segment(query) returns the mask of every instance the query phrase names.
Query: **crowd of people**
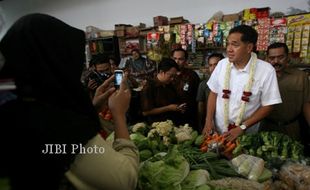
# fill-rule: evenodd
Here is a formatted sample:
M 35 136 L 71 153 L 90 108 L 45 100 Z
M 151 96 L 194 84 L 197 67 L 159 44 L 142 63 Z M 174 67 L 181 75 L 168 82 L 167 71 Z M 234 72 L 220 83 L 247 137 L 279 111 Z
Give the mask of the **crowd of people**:
M 29 14 L 17 20 L 4 36 L 0 43 L 0 51 L 3 55 L 0 72 L 0 80 L 11 79 L 17 88 L 7 91 L 1 91 L 0 118 L 2 122 L 0 136 L 2 157 L 0 161 L 1 167 L 0 176 L 10 177 L 10 186 L 15 189 L 135 189 L 138 178 L 139 155 L 137 147 L 130 139 L 128 128 L 131 109 L 135 108 L 134 114 L 140 114 L 139 120 L 149 123 L 171 119 L 177 126 L 188 123 L 192 128 L 207 136 L 215 132 L 223 134 L 226 140 L 233 141 L 243 134 L 270 130 L 282 132 L 297 140 L 304 140 L 302 131 L 310 131 L 310 88 L 309 79 L 305 72 L 289 66 L 289 52 L 286 44 L 277 42 L 268 47 L 266 60 L 257 59 L 255 49 L 258 35 L 255 29 L 246 25 L 237 26 L 230 30 L 227 40 L 226 57 L 219 53 L 213 53 L 207 57 L 206 66 L 209 75 L 205 80 L 201 80 L 196 72 L 189 67 L 188 52 L 181 48 L 171 49 L 171 57 L 162 59 L 158 65 L 141 55 L 138 49 L 132 50 L 132 58 L 127 61 L 124 68 L 119 68 L 113 57 L 103 55 L 94 57 L 91 61 L 90 67 L 85 70 L 85 35 L 83 31 L 73 27 L 54 17 L 43 14 Z M 105 140 L 99 132 L 104 129 L 97 114 L 104 109 L 109 109 L 113 116 L 114 141 L 111 143 Z M 120 88 L 116 89 L 113 85 L 114 76 L 113 72 L 117 69 L 124 69 L 124 75 Z M 139 96 L 135 104 L 131 104 L 132 95 L 138 91 Z M 21 160 L 17 162 L 12 159 L 17 158 Z M 13 146 L 12 141 L 20 146 Z

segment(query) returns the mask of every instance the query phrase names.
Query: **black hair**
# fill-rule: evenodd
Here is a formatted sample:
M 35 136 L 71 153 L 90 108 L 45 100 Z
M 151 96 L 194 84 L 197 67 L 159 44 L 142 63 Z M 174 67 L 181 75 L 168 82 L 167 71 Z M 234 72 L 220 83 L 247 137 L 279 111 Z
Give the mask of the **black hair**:
M 216 57 L 220 58 L 220 60 L 224 58 L 223 54 L 219 53 L 211 53 L 213 54 L 209 55 L 207 61 L 208 59 L 208 63 L 209 61 L 212 57 Z
M 257 32 L 253 27 L 246 25 L 240 25 L 233 28 L 229 31 L 229 35 L 233 33 L 238 33 L 242 34 L 241 39 L 242 42 L 246 42 L 253 43 L 254 46 L 256 46 L 257 41 L 258 37 L 258 33 Z
M 188 52 L 182 48 L 177 48 L 173 50 L 172 49 L 171 56 L 173 56 L 174 52 L 178 51 L 182 51 L 184 54 L 185 59 L 187 60 L 188 58 Z
M 119 63 L 113 55 L 111 55 L 107 58 L 110 60 L 113 60 L 115 65 L 118 66 L 119 66 Z
M 287 45 L 284 43 L 280 42 L 276 42 L 268 46 L 267 51 L 267 56 L 269 54 L 269 50 L 271 49 L 280 48 L 284 48 L 286 55 L 290 54 L 289 53 L 289 50 Z
M 172 59 L 170 58 L 164 58 L 159 64 L 158 69 L 159 71 L 163 71 L 165 72 L 171 69 L 172 68 L 176 68 L 179 72 L 179 67 L 177 63 Z
M 91 66 L 92 65 L 104 64 L 109 63 L 109 57 L 105 55 L 99 55 L 94 57 L 93 57 L 90 62 Z

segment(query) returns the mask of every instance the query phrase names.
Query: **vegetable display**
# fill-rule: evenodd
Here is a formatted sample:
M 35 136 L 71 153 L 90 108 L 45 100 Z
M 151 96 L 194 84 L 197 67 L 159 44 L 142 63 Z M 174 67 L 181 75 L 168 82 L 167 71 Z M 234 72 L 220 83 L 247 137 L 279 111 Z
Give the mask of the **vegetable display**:
M 211 135 L 204 139 L 204 140 L 200 147 L 201 151 L 205 152 L 210 151 L 216 151 L 220 153 L 229 159 L 232 158 L 232 152 L 235 148 L 236 146 L 236 142 L 226 141 L 223 135 L 220 135 L 216 133 L 212 134 L 214 135 Z
M 172 121 L 168 120 L 167 121 L 155 122 L 150 125 L 143 123 L 138 123 L 130 127 L 130 137 L 139 149 L 140 159 L 139 177 L 137 190 L 163 190 L 167 189 L 180 190 L 224 190 L 247 189 L 268 189 L 267 186 L 272 186 L 272 179 L 276 177 L 273 169 L 268 167 L 280 160 L 284 162 L 288 160 L 297 161 L 303 158 L 303 148 L 300 143 L 291 139 L 287 136 L 276 132 L 262 132 L 255 134 L 246 134 L 241 136 L 234 142 L 228 142 L 222 135 L 214 134 L 206 139 L 204 135 L 200 135 L 187 124 L 179 126 L 175 126 Z
M 237 147 L 233 150 L 234 157 L 242 153 L 243 153 L 262 158 L 266 161 L 268 165 L 278 167 L 274 164 L 284 163 L 285 161 L 290 159 L 294 161 L 300 161 L 303 157 L 303 145 L 297 141 L 291 139 L 289 136 L 274 131 L 272 132 L 261 132 L 254 134 L 248 134 L 240 136 L 237 140 L 239 143 Z

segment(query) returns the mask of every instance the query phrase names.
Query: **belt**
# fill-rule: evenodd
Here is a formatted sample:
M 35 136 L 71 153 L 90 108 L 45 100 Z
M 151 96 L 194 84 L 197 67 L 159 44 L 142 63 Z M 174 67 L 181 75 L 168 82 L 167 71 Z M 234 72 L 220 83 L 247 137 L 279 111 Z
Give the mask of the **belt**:
M 286 121 L 276 121 L 272 119 L 266 118 L 265 119 L 266 121 L 275 125 L 280 126 L 285 126 L 290 124 L 298 120 L 299 119 L 299 115 L 297 115 L 297 116 L 290 120 Z

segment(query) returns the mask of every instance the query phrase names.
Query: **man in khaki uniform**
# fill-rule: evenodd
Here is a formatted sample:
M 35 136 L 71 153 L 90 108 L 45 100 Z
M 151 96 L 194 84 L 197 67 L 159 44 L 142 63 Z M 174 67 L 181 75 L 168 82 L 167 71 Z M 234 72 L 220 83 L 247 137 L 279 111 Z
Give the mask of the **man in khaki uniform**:
M 270 115 L 265 118 L 261 123 L 261 130 L 275 130 L 284 133 L 297 140 L 300 140 L 301 136 L 300 130 L 301 128 L 299 121 L 300 116 L 304 116 L 307 121 L 308 127 L 310 123 L 310 86 L 309 80 L 305 72 L 301 71 L 296 68 L 292 68 L 288 67 L 289 58 L 288 57 L 288 46 L 284 43 L 274 43 L 269 46 L 267 50 L 267 61 L 273 65 L 276 71 L 277 75 L 280 92 L 282 100 L 282 103 L 274 106 L 274 108 Z

